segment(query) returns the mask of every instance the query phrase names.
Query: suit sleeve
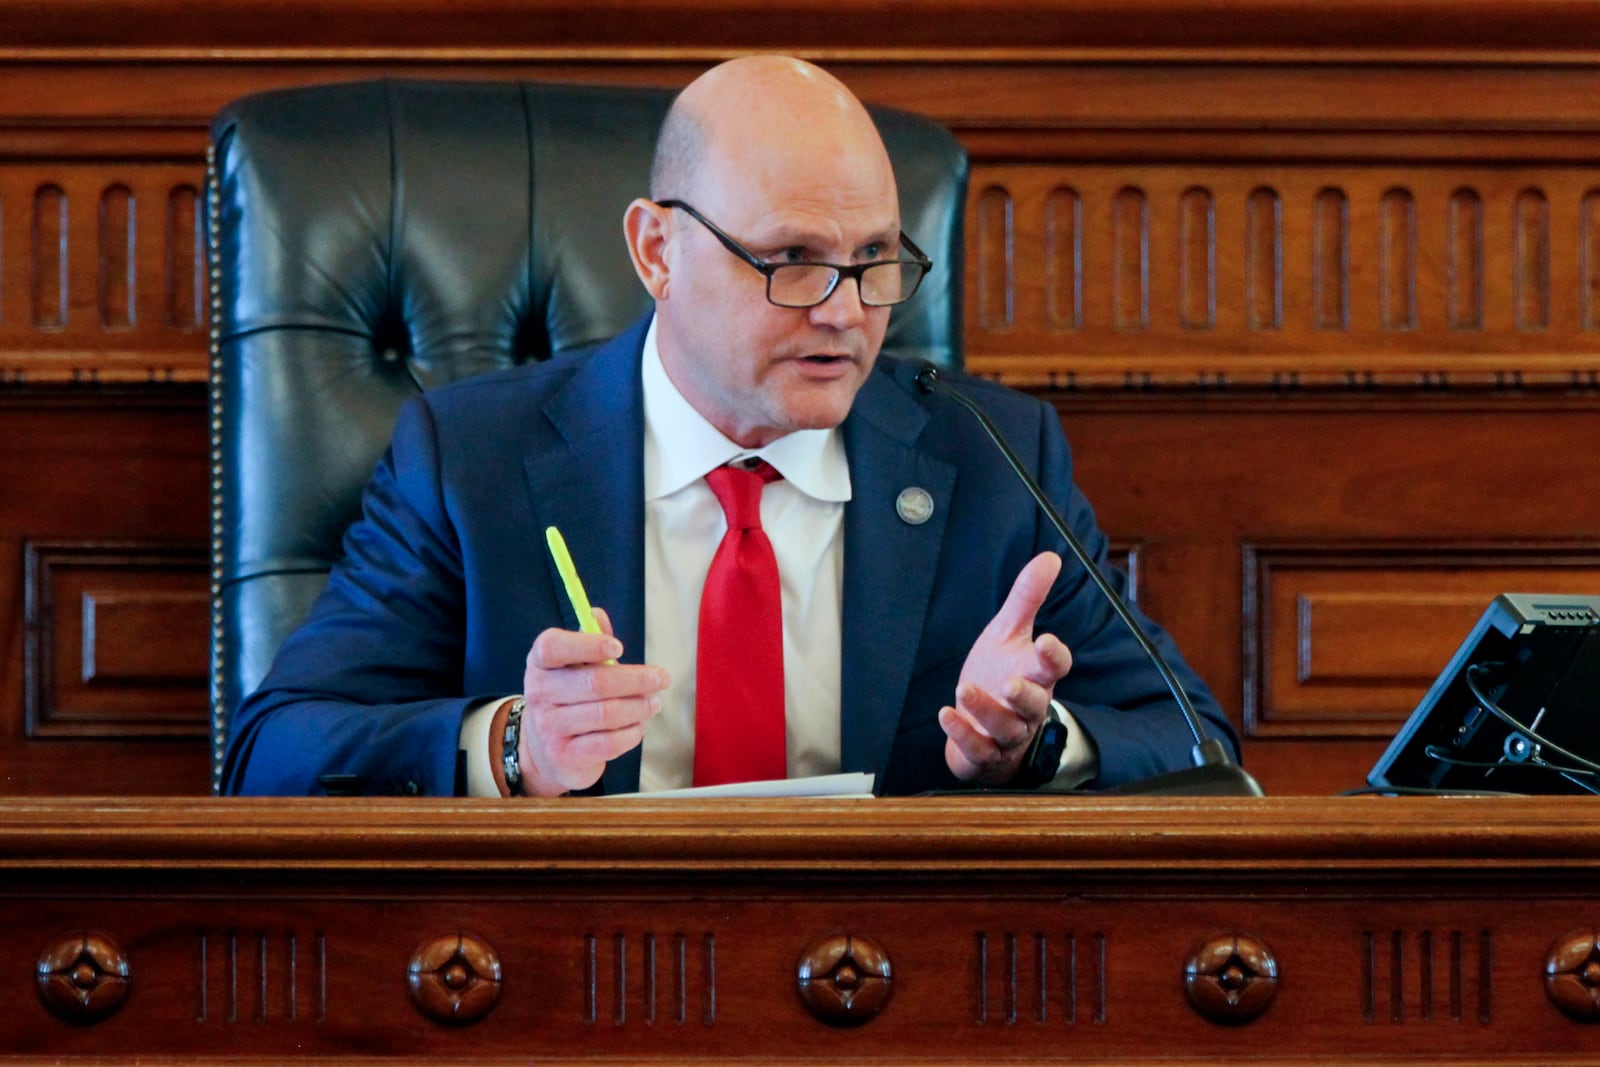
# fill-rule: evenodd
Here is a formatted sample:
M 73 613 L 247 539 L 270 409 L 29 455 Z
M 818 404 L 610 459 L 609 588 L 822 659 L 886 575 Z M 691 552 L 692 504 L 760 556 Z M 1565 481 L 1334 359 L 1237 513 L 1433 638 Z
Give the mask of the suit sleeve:
M 237 794 L 312 795 L 324 793 L 323 775 L 350 775 L 356 792 L 451 796 L 456 792 L 458 735 L 463 711 L 482 697 L 439 697 L 460 692 L 464 641 L 464 598 L 460 548 L 449 521 L 441 479 L 437 436 L 426 401 L 417 397 L 403 408 L 390 446 L 365 491 L 362 515 L 345 536 L 344 555 L 306 621 L 285 641 L 261 687 L 244 701 L 234 716 L 224 768 L 224 791 Z
M 1178 704 L 1151 661 L 1042 513 L 1038 518 L 1037 546 L 1061 552 L 1065 560 L 1062 577 L 1040 613 L 1037 629 L 1057 634 L 1073 654 L 1073 669 L 1056 687 L 1056 698 L 1066 705 L 1099 750 L 1099 773 L 1087 788 L 1105 788 L 1189 766 L 1194 741 Z M 1124 571 L 1107 566 L 1108 544 L 1089 503 L 1073 482 L 1070 452 L 1058 418 L 1047 406 L 1040 423 L 1038 471 L 1043 488 L 1118 594 L 1126 598 L 1128 581 Z M 1205 683 L 1189 667 L 1169 635 L 1135 607 L 1132 612 L 1173 669 L 1210 733 L 1238 751 L 1234 730 Z

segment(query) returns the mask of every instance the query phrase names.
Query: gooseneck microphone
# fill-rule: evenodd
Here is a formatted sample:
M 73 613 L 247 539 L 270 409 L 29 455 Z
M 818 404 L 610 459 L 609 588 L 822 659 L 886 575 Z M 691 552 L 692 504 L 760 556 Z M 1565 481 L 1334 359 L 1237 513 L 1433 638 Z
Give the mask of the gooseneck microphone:
M 977 421 L 1106 600 L 1152 662 L 1177 703 L 1196 742 L 1191 751 L 1192 768 L 1172 772 L 1102 791 L 1114 795 L 1156 794 L 1175 795 L 1260 796 L 1265 794 L 1255 779 L 1231 759 L 1223 742 L 1210 736 L 1177 676 L 1038 484 L 983 409 L 962 392 L 943 380 L 938 368 L 927 362 L 914 376 L 922 392 L 940 394 L 967 410 Z

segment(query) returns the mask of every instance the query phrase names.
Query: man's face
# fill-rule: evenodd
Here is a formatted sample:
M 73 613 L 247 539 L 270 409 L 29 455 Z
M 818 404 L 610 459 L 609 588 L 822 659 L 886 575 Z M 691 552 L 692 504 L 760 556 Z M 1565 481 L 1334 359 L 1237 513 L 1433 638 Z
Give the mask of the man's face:
M 667 372 L 684 396 L 724 434 L 744 447 L 759 447 L 795 430 L 831 428 L 843 421 L 881 348 L 891 309 L 863 306 L 856 282 L 845 278 L 822 304 L 805 310 L 776 306 L 767 300 L 766 277 L 726 249 L 708 229 L 679 209 L 667 221 L 669 274 L 664 297 L 658 301 L 658 339 Z M 789 151 L 769 150 L 766 159 L 714 152 L 697 171 L 694 194 L 683 199 L 766 263 L 824 262 L 844 265 L 899 257 L 899 216 L 893 177 L 879 149 L 851 159 L 848 147 L 834 143 L 806 160 Z

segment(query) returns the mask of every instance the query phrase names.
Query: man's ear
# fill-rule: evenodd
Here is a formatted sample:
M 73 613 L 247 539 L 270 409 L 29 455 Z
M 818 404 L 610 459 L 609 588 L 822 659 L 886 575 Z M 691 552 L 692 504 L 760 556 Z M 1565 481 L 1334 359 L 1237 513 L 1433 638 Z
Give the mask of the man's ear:
M 641 198 L 633 200 L 625 211 L 624 227 L 629 253 L 636 272 L 642 283 L 656 301 L 666 298 L 668 286 L 669 269 L 667 254 L 670 232 L 670 212 L 649 200 Z

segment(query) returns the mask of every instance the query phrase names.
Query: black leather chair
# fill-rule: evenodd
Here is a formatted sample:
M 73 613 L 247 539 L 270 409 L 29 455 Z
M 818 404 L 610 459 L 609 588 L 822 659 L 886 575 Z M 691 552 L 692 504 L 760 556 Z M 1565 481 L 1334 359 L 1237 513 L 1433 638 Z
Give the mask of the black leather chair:
M 278 646 L 320 592 L 401 404 L 413 393 L 463 377 L 598 344 L 621 331 L 648 308 L 647 295 L 633 274 L 620 229 L 625 204 L 646 192 L 654 139 L 673 92 L 541 84 L 379 81 L 270 92 L 230 104 L 214 122 L 209 204 L 212 299 L 212 788 L 216 791 L 230 713 L 264 675 Z M 893 315 L 886 351 L 958 365 L 966 156 L 946 130 L 913 114 L 874 110 L 898 173 L 904 228 L 937 264 L 917 296 Z

